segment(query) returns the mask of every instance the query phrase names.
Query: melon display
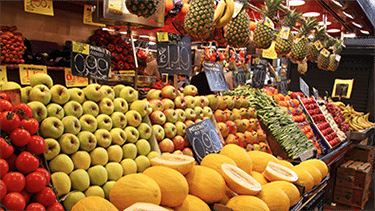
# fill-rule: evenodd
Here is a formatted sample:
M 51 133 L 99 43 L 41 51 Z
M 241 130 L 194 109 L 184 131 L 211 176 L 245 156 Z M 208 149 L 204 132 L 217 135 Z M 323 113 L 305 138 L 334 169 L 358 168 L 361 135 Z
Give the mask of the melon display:
M 176 207 L 174 207 L 174 210 L 177 211 L 190 211 L 194 210 L 199 211 L 208 211 L 212 210 L 210 208 L 204 201 L 197 197 L 193 195 L 188 194 L 183 203 Z
M 250 175 L 262 185 L 267 184 L 268 182 L 264 176 L 262 176 L 264 175 L 260 173 L 255 171 L 251 171 L 251 174 Z
M 280 189 L 270 187 L 262 188 L 262 191 L 258 193 L 257 197 L 266 203 L 270 211 L 288 211 L 290 207 L 290 204 L 289 199 L 286 193 Z
M 222 168 L 223 174 L 224 179 L 229 188 L 238 194 L 243 195 L 256 195 L 262 189 L 261 184 L 247 173 L 239 168 L 233 165 L 229 164 L 222 164 Z
M 312 176 L 306 171 L 305 170 L 296 168 L 292 170 L 297 174 L 298 178 L 298 181 L 297 179 L 296 183 L 304 186 L 305 188 L 304 192 L 310 192 L 314 186 L 314 181 Z
M 251 159 L 246 152 L 245 149 L 244 149 L 237 145 L 233 144 L 228 144 L 223 147 L 220 152 L 221 155 L 225 155 L 232 159 L 235 162 L 237 166 L 238 167 L 247 173 L 250 173 L 252 170 L 253 165 Z
M 182 174 L 185 175 L 191 170 L 194 165 L 195 161 L 194 157 L 184 155 L 170 154 L 165 154 L 161 156 L 151 159 L 150 162 L 152 166 L 163 166 L 171 168 L 176 170 Z
M 138 202 L 123 210 L 126 211 L 167 211 L 169 210 L 165 208 L 151 203 Z
M 293 167 L 292 170 L 300 168 L 300 169 L 304 170 L 310 174 L 313 178 L 314 182 L 314 186 L 318 185 L 320 184 L 322 180 L 322 176 L 319 170 L 319 169 L 314 166 L 310 165 L 297 165 Z
M 297 174 L 292 171 L 292 170 L 277 163 L 271 162 L 269 162 L 263 174 L 266 179 L 270 181 L 280 181 L 295 182 L 299 179 L 298 178 Z
M 226 206 L 230 208 L 234 211 L 254 210 L 263 211 L 268 211 L 270 210 L 265 202 L 258 198 L 254 196 L 240 195 L 239 195 L 230 199 L 226 205 Z
M 320 171 L 323 178 L 326 177 L 329 172 L 329 170 L 326 164 L 322 161 L 318 159 L 310 159 L 305 161 L 304 161 L 299 164 L 300 165 L 306 165 L 310 166 L 311 165 L 319 169 L 319 171 Z
M 294 206 L 295 205 L 299 202 L 300 198 L 300 193 L 297 187 L 293 184 L 288 182 L 282 181 L 273 181 L 275 182 L 271 182 L 261 187 L 264 188 L 269 188 L 280 189 L 285 192 L 289 199 L 290 205 L 290 206 Z
M 90 197 L 86 197 L 80 200 L 72 207 L 71 211 L 88 211 L 92 210 L 111 211 L 116 211 L 118 210 L 112 203 L 105 199 L 101 197 L 97 196 L 88 196 Z
M 221 167 L 223 163 L 230 164 L 236 166 L 235 162 L 230 158 L 227 156 L 219 154 L 217 154 L 211 153 L 213 154 L 206 155 L 202 160 L 200 164 L 201 166 L 205 166 L 213 169 L 222 175 L 222 169 Z
M 290 169 L 294 167 L 293 164 L 288 161 L 284 160 L 279 160 L 278 164 L 279 162 L 279 164 L 284 166 Z
M 271 154 L 265 152 L 259 151 L 248 151 L 247 153 L 251 159 L 252 163 L 253 163 L 253 167 L 252 171 L 256 171 L 261 173 L 265 170 L 267 166 L 269 161 L 271 161 L 275 163 L 279 163 L 278 159 Z
M 189 186 L 184 176 L 179 172 L 173 169 L 167 167 L 161 166 L 152 166 L 144 171 L 143 173 L 151 178 L 156 181 L 160 188 L 161 192 L 161 202 L 160 204 L 164 206 L 173 207 L 177 206 L 182 203 L 188 194 L 189 190 Z

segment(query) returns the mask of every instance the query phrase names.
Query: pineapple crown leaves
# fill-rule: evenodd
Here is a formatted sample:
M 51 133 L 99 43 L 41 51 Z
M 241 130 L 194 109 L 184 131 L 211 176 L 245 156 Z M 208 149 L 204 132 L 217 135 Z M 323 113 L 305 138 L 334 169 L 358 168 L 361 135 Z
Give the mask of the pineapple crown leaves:
M 304 20 L 302 25 L 300 29 L 300 33 L 305 36 L 307 36 L 312 29 L 318 25 L 318 23 L 316 19 L 314 18 L 309 17 L 309 18 L 306 19 L 308 20 Z
M 326 39 L 327 34 L 326 33 L 326 27 L 322 26 L 323 27 L 316 28 L 315 32 L 314 41 L 318 40 L 322 40 Z
M 274 18 L 275 14 L 279 7 L 279 5 L 285 0 L 266 0 L 265 3 L 265 4 L 262 9 L 262 12 L 263 16 L 267 16 L 268 17 L 272 20 L 274 20 Z
M 296 22 L 298 17 L 302 15 L 302 13 L 300 13 L 295 9 L 291 10 L 288 10 L 285 17 L 282 21 L 282 23 L 284 26 L 288 26 L 290 27 L 294 26 L 294 25 Z
M 343 39 L 334 39 L 333 46 L 333 53 L 338 54 L 342 51 L 343 43 Z

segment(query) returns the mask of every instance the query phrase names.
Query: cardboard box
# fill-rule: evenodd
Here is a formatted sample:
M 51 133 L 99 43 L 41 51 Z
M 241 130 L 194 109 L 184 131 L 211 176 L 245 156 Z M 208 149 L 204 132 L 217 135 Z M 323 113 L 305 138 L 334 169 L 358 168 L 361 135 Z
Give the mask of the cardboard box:
M 359 207 L 363 209 L 370 196 L 370 189 L 368 188 L 365 190 L 359 190 L 340 186 L 336 186 L 335 188 L 333 201 L 337 203 L 339 203 L 357 207 Z
M 355 189 L 363 190 L 367 189 L 371 182 L 372 176 L 372 165 L 373 164 L 356 161 L 350 160 L 342 164 L 337 168 L 336 179 L 336 185 Z
M 347 154 L 347 159 L 352 160 L 360 161 L 363 162 L 367 162 L 373 164 L 374 162 L 375 152 L 375 148 L 374 146 L 362 145 L 357 145 L 348 153 Z

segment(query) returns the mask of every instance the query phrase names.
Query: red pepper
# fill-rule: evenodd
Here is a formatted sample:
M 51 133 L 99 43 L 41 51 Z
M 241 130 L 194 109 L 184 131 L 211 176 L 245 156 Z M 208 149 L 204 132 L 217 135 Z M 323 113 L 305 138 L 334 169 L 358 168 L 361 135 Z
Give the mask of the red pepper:
M 120 57 L 118 53 L 114 52 L 113 51 L 111 55 L 115 61 L 119 61 L 120 59 Z
M 116 52 L 121 53 L 122 51 L 122 50 L 121 46 L 117 45 L 115 47 Z
M 95 32 L 96 35 L 100 36 L 105 37 L 104 31 L 101 29 L 97 29 Z
M 118 45 L 122 48 L 124 48 L 126 46 L 126 42 L 122 39 L 119 39 L 116 44 Z
M 115 50 L 115 46 L 112 44 L 108 44 L 107 48 L 110 52 L 114 52 Z
M 113 40 L 112 38 L 112 43 L 116 45 L 117 45 L 118 41 L 122 38 L 119 36 L 114 36 Z
M 116 61 L 112 60 L 111 61 L 111 70 L 114 71 L 116 66 Z
M 124 69 L 126 70 L 130 69 L 130 68 L 129 64 L 125 62 L 124 65 Z
M 127 55 L 129 54 L 129 52 L 127 48 L 123 48 L 122 53 L 122 54 Z
M 122 61 L 118 61 L 116 67 L 119 71 L 120 70 L 124 69 L 124 62 Z

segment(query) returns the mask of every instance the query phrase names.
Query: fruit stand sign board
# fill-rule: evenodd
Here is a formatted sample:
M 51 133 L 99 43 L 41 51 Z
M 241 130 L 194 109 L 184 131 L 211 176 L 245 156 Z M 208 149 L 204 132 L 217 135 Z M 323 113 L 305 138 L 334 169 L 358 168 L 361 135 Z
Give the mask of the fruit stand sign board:
M 33 65 L 19 64 L 19 67 L 20 81 L 22 85 L 29 85 L 30 83 L 30 77 L 35 74 L 39 73 L 43 73 L 47 74 L 47 67 L 42 65 Z
M 304 93 L 306 97 L 310 97 L 310 94 L 309 87 L 305 81 L 300 77 L 299 79 L 300 81 L 300 90 Z
M 223 71 L 219 63 L 213 62 L 204 62 L 204 69 L 211 91 L 215 92 L 216 91 L 228 91 L 229 89 L 225 79 Z
M 164 36 L 161 40 L 162 35 L 160 33 L 158 37 L 157 48 L 157 59 L 158 69 L 160 73 L 166 73 L 170 75 L 178 74 L 183 75 L 191 75 L 192 70 L 191 59 L 191 41 L 190 37 L 178 34 L 168 33 L 168 37 Z
M 0 66 L 0 82 L 7 82 L 7 73 L 6 66 Z
M 302 161 L 308 160 L 309 159 L 313 157 L 314 155 L 314 149 L 312 149 L 314 148 L 310 149 L 302 153 L 297 156 L 295 157 L 297 157 Z
M 277 88 L 279 93 L 284 94 L 282 95 L 287 95 L 288 91 L 287 78 L 286 76 L 277 76 L 280 77 L 280 80 L 277 80 L 276 83 Z
M 104 27 L 107 25 L 99 23 L 94 23 L 92 20 L 92 7 L 94 6 L 85 4 L 84 6 L 83 19 L 83 23 L 85 24 L 97 26 Z
M 239 67 L 238 69 L 233 72 L 233 77 L 235 82 L 235 86 L 244 85 L 245 85 L 245 76 L 243 67 Z
M 70 68 L 65 68 L 65 81 L 66 87 L 84 87 L 88 85 L 88 78 L 76 76 L 72 75 L 71 70 Z
M 210 119 L 206 119 L 201 121 L 186 128 L 186 133 L 191 144 L 195 155 L 195 157 L 198 163 L 200 163 L 203 158 L 207 155 L 211 153 L 217 153 L 221 150 L 223 146 L 217 130 L 215 128 L 211 120 Z
M 259 63 L 260 64 L 255 64 L 253 72 L 252 83 L 252 87 L 255 88 L 263 88 L 266 75 L 266 65 Z
M 72 75 L 89 78 L 92 78 L 102 80 L 108 80 L 108 76 L 111 64 L 111 56 L 109 51 L 104 48 L 94 46 L 82 43 L 74 42 L 73 40 L 73 45 L 71 55 L 71 71 Z
M 53 16 L 54 16 L 53 4 L 52 0 L 24 0 L 24 6 L 25 12 L 35 13 L 44 15 Z
M 354 79 L 335 79 L 334 87 L 333 88 L 332 97 L 340 97 L 349 99 L 351 96 L 353 85 Z

